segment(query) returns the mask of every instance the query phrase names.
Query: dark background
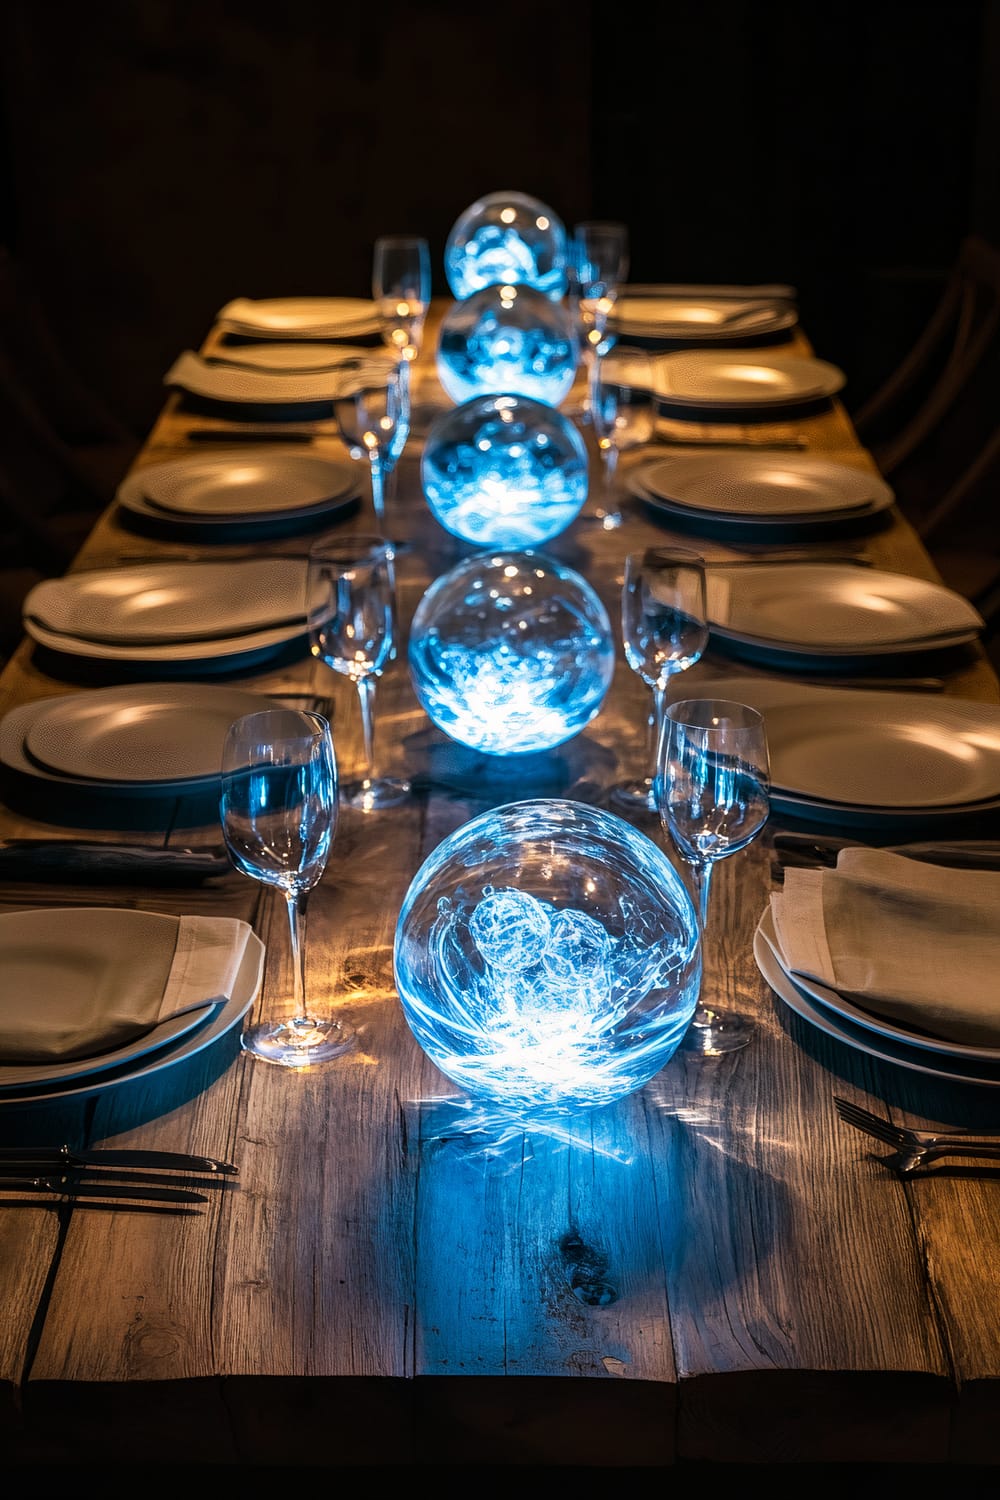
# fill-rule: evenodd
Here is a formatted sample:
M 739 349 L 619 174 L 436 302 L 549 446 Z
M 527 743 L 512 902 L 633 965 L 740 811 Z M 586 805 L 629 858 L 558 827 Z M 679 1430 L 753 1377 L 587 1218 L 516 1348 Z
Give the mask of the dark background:
M 180 349 L 199 344 L 218 308 L 233 296 L 369 295 L 372 242 L 379 233 L 416 231 L 430 238 L 439 293 L 445 236 L 462 209 L 485 192 L 510 187 L 538 195 L 569 224 L 583 217 L 620 217 L 631 227 L 633 280 L 789 281 L 799 288 L 803 322 L 818 354 L 846 370 L 849 408 L 879 382 L 918 330 L 965 235 L 974 229 L 998 240 L 1000 26 L 997 0 L 938 3 L 660 3 L 430 3 L 221 0 L 95 0 L 95 4 L 7 0 L 1 11 L 0 236 L 32 278 L 68 358 L 140 436 L 163 401 L 162 376 Z

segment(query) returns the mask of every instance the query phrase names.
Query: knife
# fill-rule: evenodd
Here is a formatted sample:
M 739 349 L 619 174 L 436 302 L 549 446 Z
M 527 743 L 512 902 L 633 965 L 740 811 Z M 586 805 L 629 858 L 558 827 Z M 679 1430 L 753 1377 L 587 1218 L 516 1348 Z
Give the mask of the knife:
M 0 1147 L 0 1167 L 13 1171 L 50 1166 L 80 1168 L 93 1167 L 156 1168 L 197 1172 L 216 1175 L 237 1175 L 238 1169 L 234 1164 L 201 1155 L 171 1151 L 124 1148 L 99 1149 L 75 1151 L 66 1146 L 52 1147 L 28 1147 Z
M 205 1195 L 185 1189 L 152 1186 L 146 1187 L 120 1185 L 113 1183 L 86 1182 L 65 1175 L 57 1177 L 0 1177 L 0 1191 L 30 1191 L 62 1197 L 88 1196 L 92 1197 L 134 1199 L 182 1204 L 204 1203 L 208 1201 Z
M 927 862 L 943 864 L 959 868 L 1000 869 L 1000 841 L 982 840 L 932 840 L 877 846 L 885 850 Z M 852 847 L 872 847 L 851 839 L 786 832 L 774 835 L 773 845 L 775 853 L 783 864 L 835 866 L 840 850 Z
M 0 841 L 0 878 L 62 879 L 71 880 L 76 876 L 116 882 L 131 878 L 169 882 L 195 883 L 231 871 L 232 866 L 227 854 L 217 850 L 198 851 L 187 848 L 171 849 L 83 840 L 14 838 Z

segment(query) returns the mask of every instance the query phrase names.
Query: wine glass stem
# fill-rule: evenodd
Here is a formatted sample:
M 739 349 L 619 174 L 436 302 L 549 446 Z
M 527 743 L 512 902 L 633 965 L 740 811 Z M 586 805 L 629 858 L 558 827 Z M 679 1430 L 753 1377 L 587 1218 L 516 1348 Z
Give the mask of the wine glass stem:
M 667 679 L 661 679 L 652 686 L 652 710 L 648 720 L 648 752 L 650 767 L 650 780 L 655 785 L 657 779 L 660 760 L 660 752 L 667 702 Z
M 372 495 L 374 513 L 378 524 L 382 525 L 384 518 L 384 478 L 381 459 L 374 450 L 369 454 L 370 460 Z
M 714 865 L 713 861 L 709 860 L 695 864 L 695 881 L 698 903 L 699 925 L 703 940 L 707 925 L 711 876 Z
M 304 938 L 306 893 L 299 893 L 290 889 L 285 891 L 286 906 L 289 921 L 293 975 L 294 1009 L 294 1022 L 303 1022 L 308 1020 L 305 997 L 305 947 Z
M 614 511 L 615 507 L 614 498 L 616 474 L 619 454 L 619 449 L 612 443 L 602 449 L 604 460 L 604 482 L 605 504 L 608 511 Z
M 374 747 L 374 726 L 376 678 L 371 674 L 357 678 L 357 685 L 362 721 L 365 764 L 365 780 L 371 782 L 374 778 L 375 770 Z

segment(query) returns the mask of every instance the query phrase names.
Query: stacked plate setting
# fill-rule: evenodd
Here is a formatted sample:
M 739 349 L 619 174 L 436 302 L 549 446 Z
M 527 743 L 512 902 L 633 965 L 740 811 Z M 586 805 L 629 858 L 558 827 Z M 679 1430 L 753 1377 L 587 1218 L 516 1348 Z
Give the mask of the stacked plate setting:
M 621 339 L 652 344 L 690 341 L 700 343 L 740 344 L 771 338 L 794 328 L 798 320 L 794 291 L 789 287 L 751 287 L 724 289 L 675 288 L 632 285 L 623 288 L 611 318 L 611 325 Z
M 237 298 L 224 305 L 215 316 L 222 331 L 253 339 L 313 339 L 335 341 L 357 339 L 380 334 L 380 324 L 376 304 L 371 300 L 341 297 L 293 297 L 262 299 Z
M 831 363 L 811 357 L 743 352 L 690 351 L 661 354 L 655 361 L 655 395 L 660 406 L 686 414 L 704 411 L 725 415 L 747 411 L 759 415 L 829 400 L 847 383 L 844 372 Z

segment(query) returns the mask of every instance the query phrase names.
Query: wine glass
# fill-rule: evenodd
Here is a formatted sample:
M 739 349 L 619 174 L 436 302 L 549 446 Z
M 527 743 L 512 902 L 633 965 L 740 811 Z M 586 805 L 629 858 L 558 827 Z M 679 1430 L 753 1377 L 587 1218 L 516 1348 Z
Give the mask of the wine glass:
M 648 776 L 619 783 L 612 788 L 613 798 L 627 805 L 655 813 L 657 809 L 655 782 L 658 750 L 670 677 L 689 668 L 701 658 L 709 638 L 706 611 L 705 562 L 696 552 L 676 547 L 658 547 L 627 554 L 621 601 L 621 620 L 624 651 L 628 664 L 652 690 L 652 711 L 648 720 Z
M 230 858 L 240 873 L 280 889 L 286 901 L 290 930 L 295 1012 L 290 1019 L 265 1019 L 245 1029 L 241 1039 L 243 1048 L 260 1059 L 300 1069 L 338 1057 L 355 1043 L 354 1033 L 333 1016 L 316 1017 L 307 1010 L 305 995 L 305 921 L 307 897 L 324 873 L 338 824 L 338 771 L 329 722 L 317 713 L 285 709 L 266 709 L 238 718 L 228 729 L 223 748 L 220 793 L 220 823 Z
M 589 515 L 606 530 L 615 529 L 623 523 L 616 496 L 616 477 L 620 452 L 648 443 L 653 437 L 655 418 L 653 387 L 654 369 L 651 357 L 645 351 L 619 346 L 599 356 L 595 361 L 591 384 L 591 420 L 601 459 L 603 479 L 603 498 Z
M 394 361 L 373 358 L 364 360 L 357 370 L 351 373 L 348 387 L 338 392 L 333 401 L 333 412 L 341 437 L 352 457 L 367 456 L 370 465 L 373 507 L 377 526 L 383 526 L 385 506 L 385 479 L 398 457 L 397 443 L 401 421 L 407 423 L 408 388 L 404 387 L 399 365 Z
M 759 833 L 769 817 L 769 755 L 763 715 L 753 707 L 737 702 L 711 698 L 680 701 L 667 708 L 660 742 L 657 777 L 657 802 L 661 823 L 683 860 L 694 868 L 702 939 L 707 925 L 711 873 L 718 861 L 747 846 Z M 738 1049 L 748 1042 L 754 1025 L 746 1017 L 699 1002 L 682 1046 L 711 1055 Z
M 397 804 L 409 796 L 410 784 L 406 779 L 376 775 L 374 745 L 376 683 L 395 654 L 396 619 L 394 549 L 385 538 L 371 533 L 334 539 L 322 538 L 311 549 L 307 573 L 308 624 L 311 654 L 355 683 L 361 709 L 365 765 L 362 777 L 342 788 L 344 802 L 367 813 Z
M 608 323 L 621 287 L 626 282 L 629 268 L 629 241 L 627 225 L 612 221 L 584 221 L 575 226 L 571 242 L 571 274 L 577 301 L 579 334 L 585 362 L 592 376 L 594 363 L 610 345 Z
M 372 278 L 372 294 L 378 307 L 383 341 L 400 357 L 409 362 L 416 358 L 419 351 L 431 292 L 431 265 L 428 241 L 421 237 L 392 235 L 380 237 L 375 241 Z

